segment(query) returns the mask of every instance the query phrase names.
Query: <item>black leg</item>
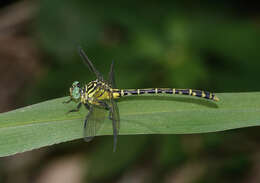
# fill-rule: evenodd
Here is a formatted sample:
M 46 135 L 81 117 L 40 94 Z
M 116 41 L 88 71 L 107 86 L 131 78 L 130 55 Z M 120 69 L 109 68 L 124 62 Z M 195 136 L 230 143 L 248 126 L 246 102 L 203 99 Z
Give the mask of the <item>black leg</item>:
M 101 106 L 105 108 L 106 110 L 110 110 L 110 106 L 105 102 L 100 100 L 98 102 L 100 105 Z
M 80 102 L 77 106 L 77 108 L 69 111 L 66 113 L 74 112 L 78 112 L 81 106 L 81 104 Z
M 62 102 L 65 104 L 66 104 L 71 102 L 72 100 L 72 98 L 71 98 L 67 101 Z
M 105 104 L 101 104 L 103 105 L 105 109 L 109 111 L 109 119 L 112 120 L 113 120 L 112 115 L 112 109 L 107 103 L 103 102 Z
M 110 106 L 105 102 L 101 101 L 99 101 L 100 105 L 105 108 L 105 109 L 109 111 L 109 119 L 112 120 L 112 110 Z
M 88 103 L 86 103 L 84 104 L 87 109 L 90 110 L 90 107 Z

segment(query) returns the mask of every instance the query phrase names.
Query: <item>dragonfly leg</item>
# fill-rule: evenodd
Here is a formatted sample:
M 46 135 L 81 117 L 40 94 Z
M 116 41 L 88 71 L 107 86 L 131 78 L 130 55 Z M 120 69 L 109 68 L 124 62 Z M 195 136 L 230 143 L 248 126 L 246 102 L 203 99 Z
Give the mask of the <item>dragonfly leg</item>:
M 84 104 L 87 109 L 90 110 L 90 108 L 89 104 L 86 103 Z
M 80 102 L 77 106 L 77 108 L 69 111 L 66 113 L 74 112 L 78 112 L 81 106 L 81 104 Z
M 100 105 L 101 106 L 105 108 L 103 109 L 110 110 L 110 106 L 105 102 L 100 100 L 98 102 Z
M 106 108 L 105 109 L 109 111 L 109 119 L 112 120 L 113 120 L 112 115 L 112 109 L 107 103 L 102 101 L 98 101 L 102 107 Z
M 72 100 L 72 98 L 71 98 L 67 101 L 63 101 L 64 104 L 70 103 Z

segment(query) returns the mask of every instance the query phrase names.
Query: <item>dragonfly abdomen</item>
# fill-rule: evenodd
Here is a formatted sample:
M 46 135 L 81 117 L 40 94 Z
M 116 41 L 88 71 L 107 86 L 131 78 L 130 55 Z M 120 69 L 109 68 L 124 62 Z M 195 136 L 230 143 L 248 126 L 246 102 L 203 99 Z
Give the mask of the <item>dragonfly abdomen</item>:
M 219 101 L 218 97 L 214 94 L 207 91 L 198 90 L 188 89 L 184 89 L 166 88 L 151 88 L 147 89 L 120 89 L 122 90 L 117 89 L 113 91 L 115 99 L 116 98 L 126 96 L 136 95 L 149 94 L 173 94 L 186 95 L 199 97 L 216 101 Z

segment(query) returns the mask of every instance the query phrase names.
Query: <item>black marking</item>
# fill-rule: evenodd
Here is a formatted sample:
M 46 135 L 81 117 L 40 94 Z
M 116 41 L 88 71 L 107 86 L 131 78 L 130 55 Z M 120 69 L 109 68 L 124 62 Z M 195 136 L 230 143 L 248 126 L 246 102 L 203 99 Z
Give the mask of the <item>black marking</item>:
M 97 96 L 97 98 L 102 97 L 106 91 L 103 89 L 101 89 L 99 90 L 100 94 L 101 95 Z
M 139 92 L 140 94 L 144 94 L 145 92 L 145 90 L 140 89 Z
M 138 95 L 137 90 L 134 90 L 130 91 L 125 91 L 132 94 L 133 95 L 137 95 L 137 93 Z
M 195 92 L 197 97 L 202 97 L 202 91 L 198 90 L 192 92 Z
M 128 93 L 132 95 L 137 95 L 137 93 L 138 95 L 137 90 L 129 90 L 131 91 L 127 90 L 124 90 L 124 93 Z
M 184 90 L 179 90 L 181 91 L 183 95 L 189 95 L 189 89 L 182 89 Z
M 157 93 L 162 93 L 162 89 L 158 88 L 157 91 Z
M 118 90 L 114 91 L 119 94 L 119 97 L 123 96 L 121 95 L 121 91 L 120 90 L 116 91 Z
M 95 83 L 97 84 L 95 85 L 93 91 L 97 91 L 96 90 L 101 88 L 99 87 L 103 84 L 99 83 Z
M 91 84 L 87 86 L 87 90 L 90 94 L 93 90 L 94 92 L 94 83 L 91 83 Z
M 207 99 L 210 99 L 210 92 L 204 91 L 205 95 L 206 100 Z
M 88 88 L 90 89 L 91 88 L 94 86 L 94 83 L 92 82 L 88 84 L 87 87 Z
M 155 90 L 154 89 L 151 89 L 147 90 L 147 93 L 152 94 L 156 93 L 155 92 Z
M 171 90 L 165 90 L 165 93 L 168 94 L 173 94 L 172 88 Z

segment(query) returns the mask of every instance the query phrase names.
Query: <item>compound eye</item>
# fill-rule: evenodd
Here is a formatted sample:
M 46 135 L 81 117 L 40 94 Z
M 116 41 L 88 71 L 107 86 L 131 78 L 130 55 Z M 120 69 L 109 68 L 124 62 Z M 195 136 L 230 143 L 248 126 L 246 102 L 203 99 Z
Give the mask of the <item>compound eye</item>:
M 80 85 L 81 84 L 77 81 L 74 81 L 72 85 L 74 87 L 79 87 Z
M 80 97 L 80 88 L 77 87 L 73 89 L 72 92 L 72 97 L 75 99 L 79 99 Z

